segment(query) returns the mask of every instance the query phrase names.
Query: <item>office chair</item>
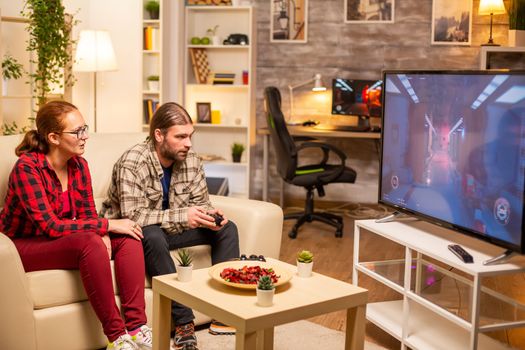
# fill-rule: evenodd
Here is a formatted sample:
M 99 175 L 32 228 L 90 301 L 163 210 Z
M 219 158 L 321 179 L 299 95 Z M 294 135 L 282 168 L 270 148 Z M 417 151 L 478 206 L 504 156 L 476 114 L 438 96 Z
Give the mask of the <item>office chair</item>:
M 307 191 L 304 212 L 285 215 L 284 219 L 298 219 L 289 234 L 290 239 L 296 238 L 298 230 L 305 222 L 320 221 L 336 228 L 335 237 L 342 237 L 343 231 L 343 217 L 329 213 L 314 211 L 314 190 L 316 189 L 320 198 L 325 195 L 324 186 L 331 183 L 355 183 L 356 173 L 353 169 L 345 166 L 346 157 L 344 153 L 332 145 L 316 141 L 305 141 L 300 144 L 296 144 L 288 131 L 281 109 L 281 96 L 279 90 L 275 87 L 266 87 L 264 93 L 264 103 L 270 136 L 276 152 L 277 160 L 277 171 L 284 181 L 290 184 L 304 187 Z M 323 157 L 320 163 L 298 166 L 299 154 L 303 149 L 322 149 Z M 330 154 L 336 154 L 339 164 L 327 164 Z

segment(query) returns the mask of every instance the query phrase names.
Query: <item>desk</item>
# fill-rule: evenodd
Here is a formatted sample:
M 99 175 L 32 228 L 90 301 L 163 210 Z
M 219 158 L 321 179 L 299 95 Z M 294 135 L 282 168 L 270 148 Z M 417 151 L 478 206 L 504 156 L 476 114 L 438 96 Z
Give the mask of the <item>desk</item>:
M 288 126 L 289 133 L 293 136 L 307 136 L 317 138 L 347 138 L 370 139 L 379 140 L 381 136 L 381 132 L 360 132 L 338 131 L 333 131 L 319 130 L 312 127 L 298 126 Z M 269 141 L 270 133 L 268 128 L 257 128 L 257 134 L 264 136 L 263 145 L 263 188 L 262 199 L 267 202 L 268 198 L 269 164 Z M 281 189 L 281 194 L 280 203 L 282 208 L 283 202 L 283 192 Z

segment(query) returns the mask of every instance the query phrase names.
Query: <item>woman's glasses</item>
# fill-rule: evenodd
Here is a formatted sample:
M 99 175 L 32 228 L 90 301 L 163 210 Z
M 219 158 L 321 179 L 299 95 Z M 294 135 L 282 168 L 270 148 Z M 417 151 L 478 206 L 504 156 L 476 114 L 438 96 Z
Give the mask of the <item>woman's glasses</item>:
M 63 131 L 60 133 L 72 134 L 76 135 L 77 139 L 80 139 L 85 137 L 88 136 L 88 129 L 89 129 L 88 125 L 85 125 L 81 127 L 74 131 Z

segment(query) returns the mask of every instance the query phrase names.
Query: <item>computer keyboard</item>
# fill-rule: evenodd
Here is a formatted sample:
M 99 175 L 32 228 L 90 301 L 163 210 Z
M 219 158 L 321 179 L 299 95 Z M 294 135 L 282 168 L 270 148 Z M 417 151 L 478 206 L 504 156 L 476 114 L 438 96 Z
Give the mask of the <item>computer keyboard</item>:
M 364 125 L 353 125 L 323 124 L 319 124 L 315 126 L 314 125 L 314 129 L 320 130 L 331 131 L 339 131 L 358 132 L 367 132 L 371 130 L 370 126 Z

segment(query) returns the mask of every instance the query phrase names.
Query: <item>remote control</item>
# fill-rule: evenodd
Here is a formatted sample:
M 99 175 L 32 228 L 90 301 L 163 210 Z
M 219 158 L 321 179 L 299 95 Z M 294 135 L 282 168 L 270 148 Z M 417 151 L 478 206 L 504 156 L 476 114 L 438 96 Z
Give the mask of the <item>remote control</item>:
M 215 221 L 215 224 L 220 227 L 221 225 L 222 220 L 223 222 L 223 216 L 222 216 L 218 214 L 207 214 L 213 217 Z
M 459 245 L 455 244 L 450 244 L 449 246 L 448 244 L 448 249 L 453 252 L 456 256 L 466 263 L 473 263 L 473 257 Z

